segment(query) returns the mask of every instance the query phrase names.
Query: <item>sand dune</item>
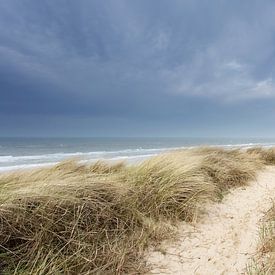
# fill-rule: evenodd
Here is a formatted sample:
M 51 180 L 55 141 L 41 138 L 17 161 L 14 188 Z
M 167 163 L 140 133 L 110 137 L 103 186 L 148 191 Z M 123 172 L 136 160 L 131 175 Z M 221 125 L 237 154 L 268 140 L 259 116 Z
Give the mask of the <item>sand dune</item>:
M 73 160 L 68 160 L 51 167 L 0 174 L 0 252 L 1 256 L 0 273 L 15 274 L 19 270 L 27 274 L 143 274 L 149 271 L 144 264 L 147 258 L 152 268 L 150 273 L 175 274 L 239 274 L 245 271 L 245 267 L 249 259 L 256 250 L 258 229 L 257 225 L 263 214 L 271 205 L 270 199 L 275 190 L 275 170 L 264 165 L 275 164 L 275 149 L 254 148 L 248 151 L 204 147 L 191 150 L 181 150 L 159 155 L 136 165 L 128 166 L 122 163 L 115 164 L 100 162 L 89 165 Z M 167 243 L 171 236 L 178 236 L 176 231 L 179 226 L 179 239 L 173 243 Z M 148 255 L 148 246 L 156 247 L 152 253 Z M 165 240 L 167 240 L 159 249 L 158 244 Z
M 260 220 L 265 212 L 271 207 L 275 192 L 275 168 L 270 167 L 259 174 L 257 180 L 253 182 L 248 186 L 238 188 L 234 190 L 226 196 L 222 203 L 213 204 L 208 206 L 200 221 L 193 226 L 183 222 L 179 228 L 179 236 L 175 242 L 171 243 L 166 242 L 149 253 L 148 258 L 148 263 L 152 269 L 150 274 L 220 274 L 245 274 L 247 265 L 250 259 L 256 252 Z

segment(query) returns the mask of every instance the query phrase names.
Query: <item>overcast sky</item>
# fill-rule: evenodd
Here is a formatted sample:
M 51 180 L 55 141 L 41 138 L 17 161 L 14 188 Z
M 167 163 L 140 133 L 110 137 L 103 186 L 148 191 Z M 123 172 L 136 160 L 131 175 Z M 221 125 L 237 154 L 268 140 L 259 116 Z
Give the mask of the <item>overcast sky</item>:
M 128 0 L 0 0 L 0 136 L 256 136 L 260 137 L 275 136 L 275 1 L 269 0 Z

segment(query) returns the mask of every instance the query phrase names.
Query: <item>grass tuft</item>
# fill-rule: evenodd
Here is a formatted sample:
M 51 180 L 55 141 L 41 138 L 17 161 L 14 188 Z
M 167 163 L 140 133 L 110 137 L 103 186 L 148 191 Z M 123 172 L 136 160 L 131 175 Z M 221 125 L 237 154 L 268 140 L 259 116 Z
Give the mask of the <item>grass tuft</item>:
M 256 147 L 247 149 L 247 150 L 248 153 L 257 157 L 257 156 L 267 165 L 275 165 L 275 149 L 274 147 L 270 148 L 269 148 Z
M 252 275 L 271 274 L 275 274 L 275 202 L 267 213 L 266 213 L 260 229 L 260 243 L 257 254 L 254 258 L 252 263 L 248 267 L 248 274 Z
M 207 154 L 204 158 L 202 165 L 202 169 L 211 177 L 211 181 L 215 183 L 218 187 L 220 191 L 220 195 L 227 191 L 231 188 L 245 185 L 251 180 L 255 179 L 257 171 L 263 168 L 263 164 L 260 159 L 240 150 L 225 150 L 218 148 L 204 148 L 196 150 L 199 154 L 203 152 L 207 152 Z
M 131 200 L 135 202 L 135 207 L 145 215 L 153 218 L 157 220 L 165 218 L 166 219 L 192 221 L 196 216 L 198 207 L 207 200 L 215 199 L 217 190 L 215 185 L 211 182 L 209 177 L 200 169 L 202 161 L 202 157 L 193 155 L 191 152 L 185 151 L 160 155 L 145 161 L 141 164 L 137 166 L 128 174 L 126 179 L 130 186 L 134 186 L 135 191 Z

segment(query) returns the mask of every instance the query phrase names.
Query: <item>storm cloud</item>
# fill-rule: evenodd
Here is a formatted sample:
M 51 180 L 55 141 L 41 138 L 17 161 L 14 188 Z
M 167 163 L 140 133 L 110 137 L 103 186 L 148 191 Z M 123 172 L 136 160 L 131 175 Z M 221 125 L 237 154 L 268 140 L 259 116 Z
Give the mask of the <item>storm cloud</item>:
M 103 0 L 62 0 L 58 1 L 50 0 L 10 0 L 0 2 L 0 136 L 18 135 L 45 136 L 66 135 L 80 136 L 125 135 L 153 135 L 176 136 L 180 135 L 259 136 L 270 136 L 275 134 L 272 127 L 275 117 L 275 82 L 274 78 L 275 60 L 275 1 L 246 0 L 242 1 L 208 0 L 161 0 L 155 1 Z

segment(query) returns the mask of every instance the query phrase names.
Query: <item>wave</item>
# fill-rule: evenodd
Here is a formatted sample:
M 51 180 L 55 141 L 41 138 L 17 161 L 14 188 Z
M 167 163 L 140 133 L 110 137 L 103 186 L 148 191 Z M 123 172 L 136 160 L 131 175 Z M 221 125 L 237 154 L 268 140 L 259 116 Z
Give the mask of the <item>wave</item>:
M 0 163 L 3 162 L 8 162 L 13 161 L 13 158 L 15 157 L 11 156 L 0 156 Z
M 22 170 L 34 168 L 43 167 L 52 166 L 56 164 L 58 164 L 58 162 L 54 163 L 48 163 L 32 164 L 26 164 L 20 165 L 8 166 L 0 167 L 0 172 L 10 171 L 17 170 Z
M 150 148 L 144 148 L 126 149 L 114 151 L 103 151 L 81 152 L 77 152 L 67 153 L 63 152 L 57 153 L 51 153 L 40 155 L 32 155 L 16 156 L 8 155 L 0 156 L 0 171 L 4 171 L 20 169 L 32 168 L 46 166 L 50 165 L 54 165 L 61 161 L 65 159 L 72 158 L 80 158 L 81 162 L 94 162 L 98 160 L 102 160 L 115 161 L 124 160 L 128 162 L 133 162 L 148 158 L 164 152 L 183 149 L 191 149 L 198 146 L 182 146 L 180 147 Z M 275 145 L 275 143 L 242 143 L 240 144 L 228 144 L 208 145 L 206 146 L 212 147 L 235 148 L 249 148 L 255 146 L 271 147 Z
M 15 170 L 22 170 L 34 168 L 44 167 L 53 166 L 59 163 L 60 162 L 43 162 L 45 163 L 28 164 L 14 165 L 10 166 L 6 166 L 0 167 L 0 172 Z M 144 159 L 158 155 L 156 154 L 147 154 L 145 155 L 129 156 L 125 156 L 109 158 L 108 161 L 120 161 L 129 160 L 130 164 L 132 161 L 136 161 Z M 80 163 L 84 164 L 87 163 L 92 163 L 97 161 L 100 159 L 91 159 L 87 160 L 80 160 Z
M 14 156 L 8 155 L 0 156 L 0 163 L 5 163 L 27 161 L 33 161 L 38 160 L 42 161 L 51 160 L 61 160 L 66 158 L 79 157 L 83 157 L 104 158 L 109 159 L 113 157 L 117 157 L 124 156 L 130 158 L 131 156 L 151 154 L 159 153 L 168 151 L 173 150 L 186 149 L 190 149 L 198 146 L 182 146 L 180 147 L 153 148 L 146 149 L 140 148 L 132 149 L 128 149 L 113 151 L 102 151 L 82 152 L 66 153 L 62 152 L 58 153 L 52 153 L 40 155 L 34 155 Z M 243 147 L 262 146 L 267 147 L 275 145 L 274 143 L 244 143 L 240 144 L 209 145 L 211 147 Z
M 186 147 L 172 147 L 170 148 L 164 148 L 144 149 L 140 148 L 136 149 L 128 149 L 116 151 L 102 151 L 84 152 L 66 153 L 60 152 L 62 153 L 56 153 L 40 155 L 15 156 L 0 156 L 0 162 L 16 162 L 20 161 L 39 160 L 44 160 L 49 159 L 53 160 L 58 159 L 63 159 L 73 157 L 91 157 L 91 156 L 99 158 L 102 157 L 110 159 L 113 156 L 119 156 L 123 155 L 128 154 L 127 156 L 130 157 L 134 155 L 157 153 L 171 150 L 182 149 Z

